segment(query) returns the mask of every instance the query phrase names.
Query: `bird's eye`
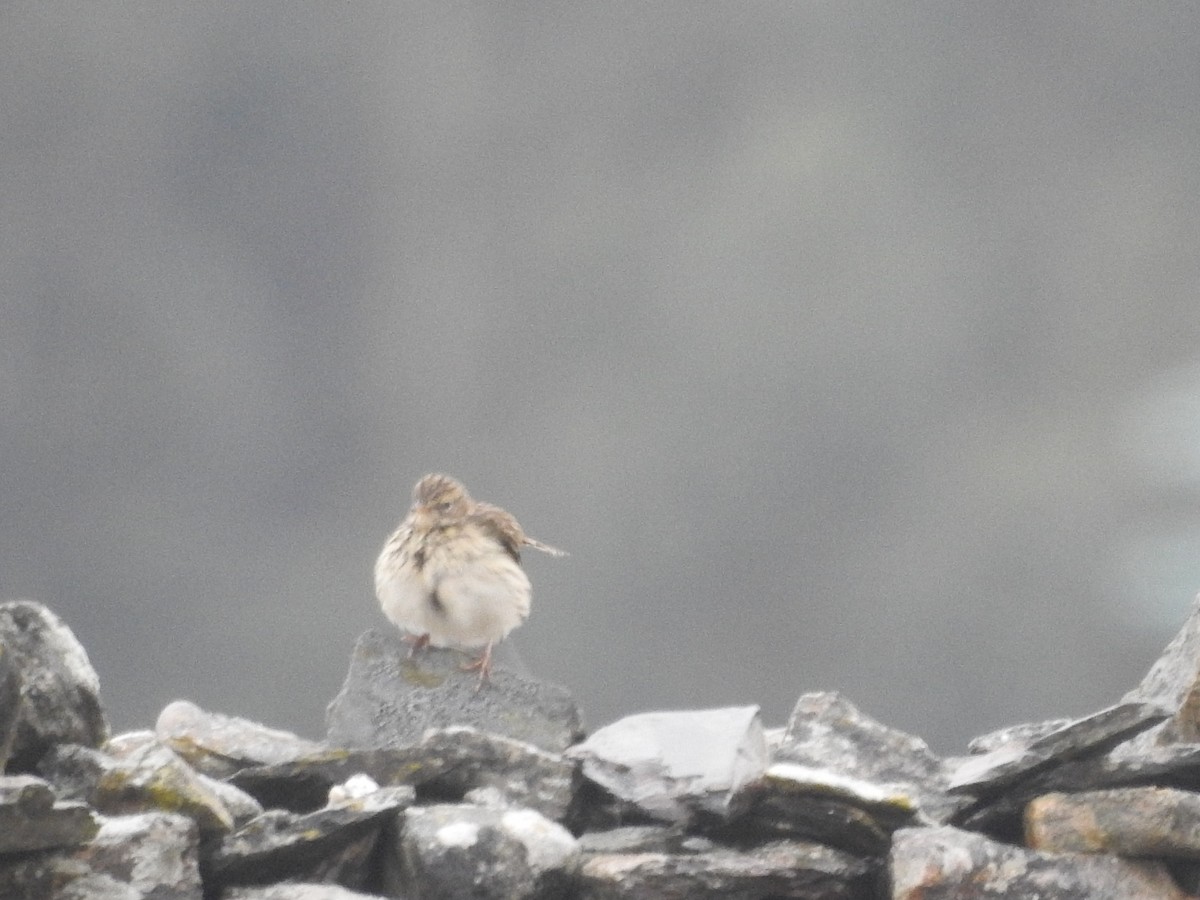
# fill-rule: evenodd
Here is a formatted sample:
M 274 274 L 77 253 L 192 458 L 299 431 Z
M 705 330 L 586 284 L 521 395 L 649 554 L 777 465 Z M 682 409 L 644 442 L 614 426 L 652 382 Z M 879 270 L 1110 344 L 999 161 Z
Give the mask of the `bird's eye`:
M 449 512 L 453 505 L 452 501 L 444 501 L 446 502 L 439 503 L 436 508 L 440 512 Z

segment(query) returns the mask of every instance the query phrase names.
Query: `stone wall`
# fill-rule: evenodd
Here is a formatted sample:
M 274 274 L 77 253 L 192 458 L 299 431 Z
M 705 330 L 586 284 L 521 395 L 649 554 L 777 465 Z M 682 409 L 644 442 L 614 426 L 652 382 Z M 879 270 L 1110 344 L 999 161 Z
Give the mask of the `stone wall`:
M 1185 898 L 1200 888 L 1200 605 L 1140 685 L 1112 706 L 1080 719 L 1021 725 L 975 739 L 967 757 L 940 759 L 921 740 L 868 718 L 838 694 L 815 692 L 800 697 L 785 728 L 764 728 L 756 706 L 632 715 L 587 735 L 569 693 L 499 666 L 481 690 L 453 651 L 424 650 L 413 658 L 395 633 L 371 629 L 356 644 L 345 684 L 328 709 L 328 734 L 322 743 L 177 701 L 163 709 L 153 729 L 110 737 L 95 673 L 71 631 L 44 605 L 19 600 L 0 606 L 0 898 L 311 900 L 372 896 L 414 898 L 993 898 Z

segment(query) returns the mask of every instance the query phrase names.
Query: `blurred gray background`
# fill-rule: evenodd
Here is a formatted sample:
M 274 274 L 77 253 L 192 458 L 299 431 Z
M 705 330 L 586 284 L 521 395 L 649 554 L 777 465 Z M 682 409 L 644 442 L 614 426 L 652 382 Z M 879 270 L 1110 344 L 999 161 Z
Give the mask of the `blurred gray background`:
M 761 703 L 767 722 L 781 723 L 802 691 L 837 688 L 872 715 L 955 753 L 972 734 L 1011 722 L 1087 713 L 1131 689 L 1181 623 L 1200 578 L 1200 10 L 1155 1 L 1122 8 L 1042 3 L 278 4 L 9 4 L 0 15 L 0 595 L 50 603 L 90 650 L 116 728 L 146 727 L 174 697 L 319 737 L 357 634 L 384 621 L 371 594 L 370 565 L 421 473 L 442 469 L 515 514 L 531 534 L 572 551 L 570 559 L 530 558 L 535 614 L 513 640 L 532 671 L 572 688 L 593 728 L 635 710 Z

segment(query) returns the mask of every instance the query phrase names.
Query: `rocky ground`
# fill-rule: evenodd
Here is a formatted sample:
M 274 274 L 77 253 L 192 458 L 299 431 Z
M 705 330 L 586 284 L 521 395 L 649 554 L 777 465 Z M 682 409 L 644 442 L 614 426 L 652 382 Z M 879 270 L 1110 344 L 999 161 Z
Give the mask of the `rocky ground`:
M 45 606 L 22 600 L 0 606 L 0 898 L 315 900 L 377 896 L 399 898 L 921 898 L 1187 898 L 1200 893 L 1200 599 L 1186 624 L 1139 686 L 1113 706 L 1082 718 L 1016 726 L 975 740 L 964 758 L 938 759 L 923 741 L 870 719 L 836 693 L 802 695 L 784 729 L 765 729 L 755 706 L 633 715 L 588 734 L 568 692 L 500 667 L 480 692 L 453 651 L 426 651 L 411 660 L 396 634 L 371 629 L 356 644 L 345 685 L 330 706 L 323 743 L 177 701 L 163 709 L 153 729 L 110 737 L 95 672 L 71 631 Z

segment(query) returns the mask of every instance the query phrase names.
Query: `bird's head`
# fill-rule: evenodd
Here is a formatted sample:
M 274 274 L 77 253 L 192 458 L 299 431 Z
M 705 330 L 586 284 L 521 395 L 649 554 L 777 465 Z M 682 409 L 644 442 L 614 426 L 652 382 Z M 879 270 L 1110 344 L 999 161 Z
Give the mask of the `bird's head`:
M 463 517 L 468 514 L 472 501 L 463 484 L 449 476 L 441 474 L 429 474 L 419 480 L 413 490 L 413 511 L 436 520 L 443 520 Z

